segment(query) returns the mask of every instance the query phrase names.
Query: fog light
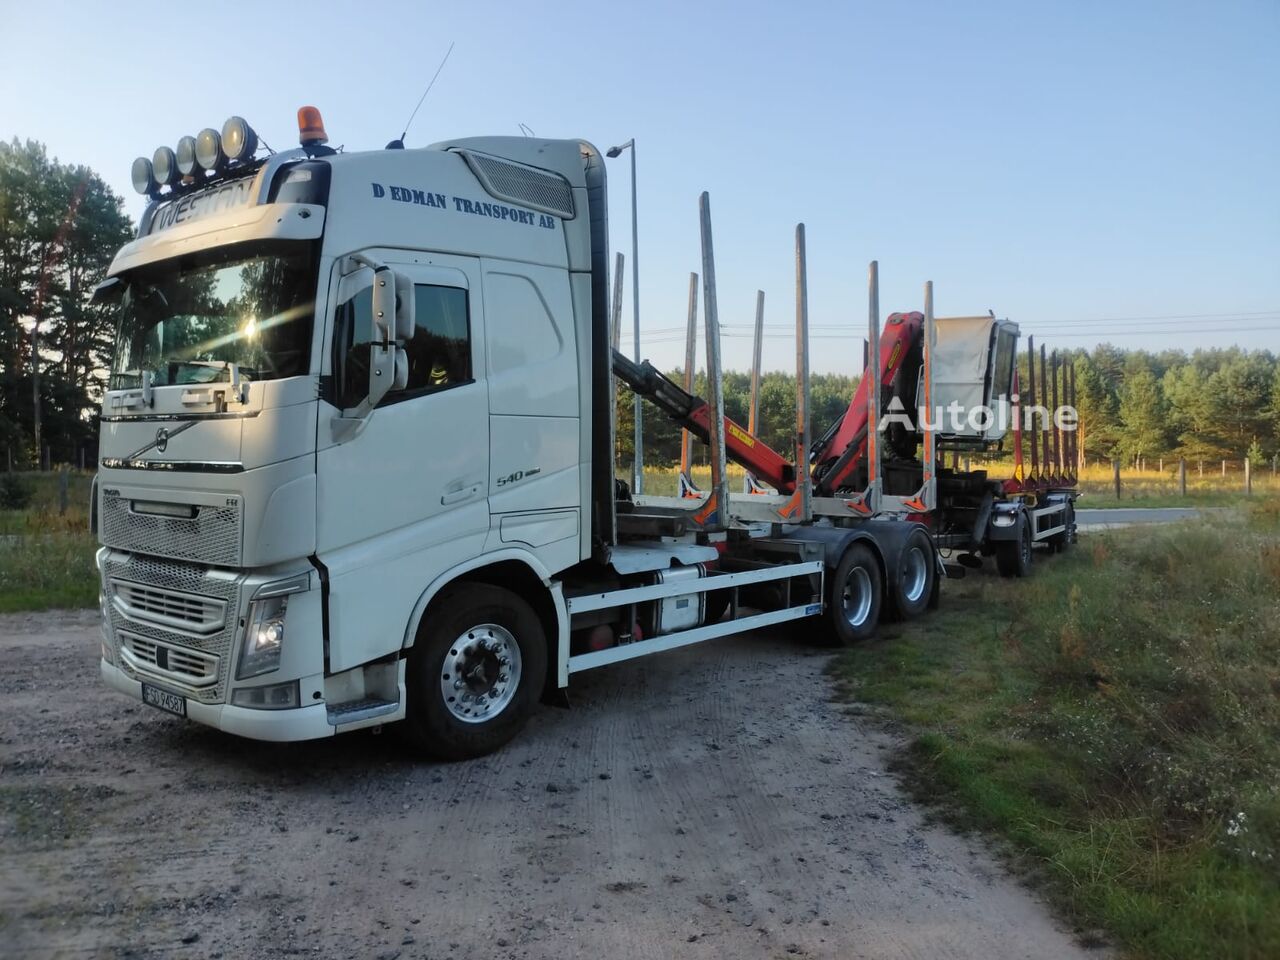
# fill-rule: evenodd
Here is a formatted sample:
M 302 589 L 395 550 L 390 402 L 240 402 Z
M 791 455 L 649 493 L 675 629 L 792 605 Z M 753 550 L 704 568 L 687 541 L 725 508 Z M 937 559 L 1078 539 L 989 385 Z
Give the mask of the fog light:
M 157 186 L 151 160 L 144 157 L 138 157 L 133 162 L 131 172 L 132 183 L 137 193 L 146 195 L 155 192 Z
M 300 702 L 300 683 L 296 680 L 284 683 L 253 687 L 240 688 L 233 691 L 231 701 L 233 705 L 254 709 L 274 710 L 296 708 Z
M 163 186 L 174 184 L 178 178 L 177 160 L 174 150 L 167 146 L 161 146 L 156 149 L 152 158 L 153 174 L 158 185 Z
M 196 145 L 195 138 L 188 135 L 180 138 L 177 143 L 175 155 L 178 172 L 184 177 L 194 176 L 198 168 L 196 157 Z
M 204 128 L 197 136 L 195 142 L 195 157 L 199 166 L 208 171 L 215 171 L 220 167 L 225 157 L 223 151 L 219 132 L 211 128 Z
M 239 162 L 246 162 L 252 158 L 257 148 L 258 139 L 256 134 L 243 118 L 234 115 L 223 124 L 221 135 L 222 147 L 228 159 Z

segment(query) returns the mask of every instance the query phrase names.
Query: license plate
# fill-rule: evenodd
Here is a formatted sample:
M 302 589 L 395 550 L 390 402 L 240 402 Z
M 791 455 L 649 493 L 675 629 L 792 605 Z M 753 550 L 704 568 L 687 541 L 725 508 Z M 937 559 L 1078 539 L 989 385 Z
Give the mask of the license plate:
M 162 689 L 143 683 L 142 688 L 142 699 L 147 704 L 170 713 L 180 716 L 185 717 L 187 712 L 185 698 Z

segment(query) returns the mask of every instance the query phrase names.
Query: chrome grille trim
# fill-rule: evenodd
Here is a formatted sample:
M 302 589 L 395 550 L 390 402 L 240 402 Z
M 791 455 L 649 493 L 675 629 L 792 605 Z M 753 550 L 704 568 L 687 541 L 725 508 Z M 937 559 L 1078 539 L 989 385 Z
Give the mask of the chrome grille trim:
M 243 522 L 241 497 L 229 495 L 222 506 L 192 505 L 194 514 L 191 518 L 135 512 L 132 499 L 103 488 L 101 495 L 100 524 L 102 542 L 106 546 L 180 560 L 230 567 L 239 567 L 242 557 Z
M 116 584 L 126 582 L 161 593 L 189 595 L 208 605 L 221 604 L 223 618 L 215 631 L 205 634 L 193 633 L 188 626 L 180 630 L 142 617 L 131 617 L 113 595 L 107 610 L 110 621 L 111 644 L 118 664 L 130 679 L 145 680 L 158 674 L 141 657 L 139 644 L 128 647 L 126 637 L 138 638 L 179 652 L 179 656 L 188 655 L 206 663 L 205 658 L 214 658 L 214 679 L 212 683 L 203 682 L 204 678 L 172 671 L 163 675 L 166 680 L 194 700 L 208 704 L 225 703 L 231 664 L 238 634 L 243 575 L 235 572 L 141 555 L 126 555 L 112 552 L 103 561 L 105 579 L 114 592 Z
M 132 581 L 113 579 L 111 583 L 112 599 L 127 619 L 151 622 L 163 627 L 204 635 L 215 633 L 226 624 L 226 600 L 169 590 Z

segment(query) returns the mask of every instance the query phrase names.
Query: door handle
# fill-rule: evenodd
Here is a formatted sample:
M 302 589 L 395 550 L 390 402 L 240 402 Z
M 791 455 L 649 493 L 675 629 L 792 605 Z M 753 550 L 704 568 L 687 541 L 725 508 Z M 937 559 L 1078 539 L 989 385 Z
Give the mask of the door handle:
M 441 505 L 449 505 L 461 502 L 476 496 L 482 490 L 482 484 L 477 484 L 444 494 L 440 498 Z

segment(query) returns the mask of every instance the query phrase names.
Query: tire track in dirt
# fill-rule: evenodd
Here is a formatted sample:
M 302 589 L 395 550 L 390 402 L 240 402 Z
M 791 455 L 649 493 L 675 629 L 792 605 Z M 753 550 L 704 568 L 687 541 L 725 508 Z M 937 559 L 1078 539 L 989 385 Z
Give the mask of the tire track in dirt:
M 0 701 L 0 911 L 5 919 L 0 955 L 28 957 L 223 957 L 494 958 L 573 960 L 598 957 L 1067 958 L 1098 956 L 1077 946 L 1037 902 L 974 843 L 927 824 L 886 775 L 882 757 L 896 741 L 830 702 L 825 658 L 777 633 L 717 642 L 575 676 L 571 709 L 542 708 L 518 740 L 496 756 L 450 766 L 414 760 L 389 731 L 296 745 L 253 744 L 172 719 L 106 691 L 97 679 L 97 635 L 91 615 L 0 618 L 0 683 L 20 694 Z

